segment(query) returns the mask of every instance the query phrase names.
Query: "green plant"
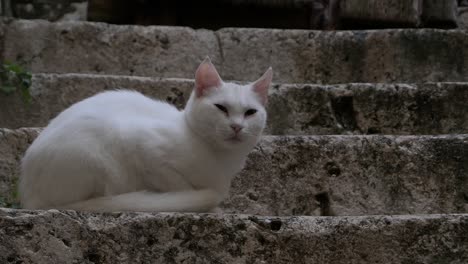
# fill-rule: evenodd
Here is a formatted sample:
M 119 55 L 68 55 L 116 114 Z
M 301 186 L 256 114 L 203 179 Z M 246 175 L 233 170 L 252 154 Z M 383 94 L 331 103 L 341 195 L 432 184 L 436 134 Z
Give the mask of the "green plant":
M 6 61 L 1 63 L 0 70 L 0 92 L 6 95 L 12 94 L 19 90 L 23 98 L 28 104 L 32 99 L 29 88 L 30 88 L 32 81 L 32 74 L 24 69 L 19 65 Z
M 11 181 L 11 186 L 12 188 L 9 193 L 6 194 L 6 197 L 0 196 L 0 207 L 13 208 L 17 209 L 20 208 L 19 198 L 18 187 L 18 177 L 14 177 Z
M 20 205 L 19 202 L 13 202 L 7 198 L 1 197 L 0 195 L 0 207 L 7 208 L 20 209 Z

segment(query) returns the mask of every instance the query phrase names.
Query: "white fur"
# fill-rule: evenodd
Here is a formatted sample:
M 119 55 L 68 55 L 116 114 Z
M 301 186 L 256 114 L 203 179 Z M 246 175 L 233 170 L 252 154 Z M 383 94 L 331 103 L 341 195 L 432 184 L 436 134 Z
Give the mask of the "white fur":
M 266 114 L 261 96 L 254 88 L 255 83 L 243 86 L 230 83 L 223 83 L 208 58 L 200 65 L 198 75 L 206 72 L 202 66 L 212 70 L 206 73 L 217 80 L 218 87 L 207 87 L 208 82 L 197 75 L 195 88 L 184 111 L 179 111 L 172 105 L 151 99 L 133 91 L 114 91 L 104 92 L 74 104 L 52 120 L 27 151 L 22 161 L 19 190 L 22 206 L 29 209 L 41 209 L 56 208 L 95 211 L 173 211 L 206 212 L 214 209 L 228 193 L 232 177 L 242 169 L 247 155 L 258 141 L 266 122 Z M 229 126 L 234 123 L 244 126 L 236 141 L 228 140 L 235 134 Z M 224 104 L 229 110 L 229 116 L 222 112 L 214 104 Z M 251 108 L 259 110 L 256 114 L 248 117 L 244 116 L 245 111 Z M 260 80 L 271 79 L 271 69 Z M 200 96 L 195 95 L 199 90 Z

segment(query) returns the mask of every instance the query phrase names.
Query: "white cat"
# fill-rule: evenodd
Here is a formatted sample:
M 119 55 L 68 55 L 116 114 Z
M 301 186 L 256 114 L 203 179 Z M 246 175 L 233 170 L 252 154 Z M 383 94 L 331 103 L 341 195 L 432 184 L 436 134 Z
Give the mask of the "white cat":
M 215 209 L 228 193 L 231 180 L 243 167 L 248 153 L 254 148 L 265 126 L 267 115 L 264 107 L 272 77 L 271 67 L 258 81 L 248 85 L 240 85 L 223 82 L 210 60 L 206 58 L 200 65 L 196 72 L 194 89 L 184 111 L 179 111 L 172 105 L 151 99 L 133 91 L 107 91 L 76 103 L 53 119 L 28 149 L 22 161 L 19 191 L 23 209 L 47 209 L 52 208 L 97 211 L 159 211 L 206 212 Z

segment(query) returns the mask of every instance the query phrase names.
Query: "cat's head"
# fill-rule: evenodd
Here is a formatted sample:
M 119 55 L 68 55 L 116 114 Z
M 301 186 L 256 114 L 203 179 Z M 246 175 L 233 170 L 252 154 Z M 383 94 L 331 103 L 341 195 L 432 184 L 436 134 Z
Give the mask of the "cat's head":
M 195 76 L 195 87 L 185 109 L 185 113 L 187 121 L 192 129 L 200 136 L 217 147 L 228 149 L 232 148 L 253 147 L 256 143 L 261 135 L 266 123 L 267 115 L 265 108 L 267 101 L 268 91 L 272 78 L 272 69 L 270 68 L 265 72 L 261 78 L 254 82 L 246 85 L 240 85 L 232 83 L 224 83 L 220 77 L 208 56 L 200 65 L 197 70 Z

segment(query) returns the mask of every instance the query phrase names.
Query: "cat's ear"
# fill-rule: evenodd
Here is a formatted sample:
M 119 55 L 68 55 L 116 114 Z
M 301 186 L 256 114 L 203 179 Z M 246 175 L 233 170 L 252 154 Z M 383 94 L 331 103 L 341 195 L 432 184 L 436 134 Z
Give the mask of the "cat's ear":
M 198 98 L 204 95 L 207 89 L 218 87 L 222 86 L 222 80 L 219 75 L 211 61 L 209 57 L 206 57 L 204 61 L 200 64 L 195 74 L 195 93 Z
M 259 96 L 263 105 L 266 105 L 268 98 L 268 89 L 271 83 L 273 74 L 272 68 L 270 67 L 259 79 L 252 84 L 252 88 L 254 92 L 256 92 Z

